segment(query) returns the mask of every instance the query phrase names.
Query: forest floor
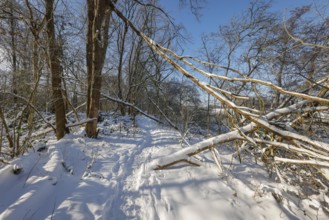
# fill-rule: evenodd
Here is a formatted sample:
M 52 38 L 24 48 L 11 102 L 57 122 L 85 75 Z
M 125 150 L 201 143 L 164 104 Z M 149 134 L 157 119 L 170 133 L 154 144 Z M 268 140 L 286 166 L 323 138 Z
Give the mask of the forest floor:
M 25 219 L 56 219 L 60 220 L 71 219 L 112 219 L 171 220 L 180 219 L 197 220 L 244 219 L 328 219 L 328 212 L 326 207 L 329 201 L 328 190 L 304 198 L 299 195 L 300 187 L 278 182 L 276 175 L 271 176 L 265 167 L 260 163 L 256 164 L 252 158 L 243 158 L 242 164 L 231 155 L 235 150 L 228 146 L 218 147 L 221 157 L 221 161 L 224 169 L 220 171 L 213 160 L 212 152 L 208 152 L 199 155 L 203 158 L 202 166 L 198 167 L 183 164 L 165 170 L 155 171 L 151 169 L 152 161 L 163 156 L 169 155 L 182 148 L 180 144 L 180 136 L 178 132 L 167 127 L 159 125 L 144 117 L 137 117 L 136 126 L 132 126 L 131 120 L 127 118 L 114 122 L 113 118 L 106 118 L 100 125 L 99 139 L 92 139 L 84 137 L 82 128 L 58 141 L 52 136 L 45 143 L 41 141 L 35 143 L 34 148 L 22 156 L 12 161 L 0 170 L 0 219 L 10 219 L 14 220 Z M 189 140 L 193 143 L 201 139 L 195 137 Z M 19 171 L 14 175 L 13 170 Z

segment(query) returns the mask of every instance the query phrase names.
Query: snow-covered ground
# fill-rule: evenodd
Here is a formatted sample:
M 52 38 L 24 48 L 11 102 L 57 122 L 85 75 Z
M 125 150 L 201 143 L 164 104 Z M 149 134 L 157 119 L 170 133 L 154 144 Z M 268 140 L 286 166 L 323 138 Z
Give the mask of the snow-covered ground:
M 83 137 L 83 129 L 67 136 L 61 140 L 49 139 L 45 145 L 41 142 L 35 144 L 35 149 L 15 160 L 0 170 L 0 219 L 10 219 L 14 220 L 25 219 L 56 219 L 60 220 L 71 219 L 112 219 L 170 220 L 177 219 L 181 220 L 260 219 L 328 219 L 325 208 L 329 201 L 329 197 L 324 192 L 316 196 L 305 198 L 300 198 L 298 188 L 277 182 L 274 177 L 270 178 L 265 168 L 251 160 L 245 160 L 241 165 L 236 159 L 232 159 L 232 150 L 225 146 L 218 149 L 220 153 L 224 170 L 220 172 L 210 152 L 200 155 L 205 159 L 200 167 L 188 166 L 183 164 L 166 170 L 155 171 L 150 168 L 153 160 L 173 153 L 181 148 L 179 133 L 169 128 L 157 124 L 144 117 L 137 117 L 137 127 L 130 126 L 128 120 L 116 124 L 108 119 L 102 122 L 100 134 L 98 139 L 91 139 Z M 19 172 L 19 167 L 24 169 L 18 174 L 13 174 L 13 168 Z

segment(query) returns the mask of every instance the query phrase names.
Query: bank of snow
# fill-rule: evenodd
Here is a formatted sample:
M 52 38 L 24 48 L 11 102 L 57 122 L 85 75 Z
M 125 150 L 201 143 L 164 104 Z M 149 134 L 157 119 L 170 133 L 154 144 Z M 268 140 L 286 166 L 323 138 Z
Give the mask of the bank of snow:
M 151 165 L 153 160 L 173 153 L 181 148 L 179 143 L 180 137 L 178 133 L 168 128 L 159 126 L 145 117 L 137 117 L 137 126 L 132 126 L 131 121 L 126 118 L 122 119 L 114 119 L 107 116 L 100 126 L 101 130 L 99 139 L 84 138 L 82 129 L 74 134 L 68 135 L 60 141 L 48 140 L 46 144 L 40 143 L 36 144 L 36 149 L 13 161 L 7 166 L 0 170 L 0 219 L 112 219 L 187 219 L 192 220 L 215 219 L 327 219 L 324 203 L 329 200 L 324 191 L 321 195 L 308 198 L 300 198 L 298 189 L 275 181 L 262 166 L 256 164 L 252 161 L 246 161 L 241 164 L 231 157 L 231 150 L 225 147 L 219 148 L 224 169 L 223 173 L 219 171 L 212 159 L 212 154 L 206 153 L 202 155 L 204 160 L 200 167 L 180 165 L 167 170 L 153 171 Z M 18 174 L 13 174 L 13 165 L 24 170 Z

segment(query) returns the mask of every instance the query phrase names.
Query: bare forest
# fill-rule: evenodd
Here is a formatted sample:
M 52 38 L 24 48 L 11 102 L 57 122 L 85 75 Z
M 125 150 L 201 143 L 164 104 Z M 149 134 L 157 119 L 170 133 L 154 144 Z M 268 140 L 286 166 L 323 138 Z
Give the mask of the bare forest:
M 197 54 L 186 54 L 184 48 L 189 47 L 188 30 L 176 22 L 158 0 L 90 0 L 86 1 L 44 0 L 0 0 L 0 168 L 9 164 L 14 159 L 31 151 L 37 141 L 44 140 L 51 135 L 60 140 L 82 128 L 84 137 L 90 139 L 99 139 L 105 132 L 98 126 L 109 112 L 120 117 L 129 116 L 134 127 L 139 114 L 162 126 L 167 126 L 179 133 L 181 148 L 171 153 L 165 153 L 152 161 L 152 172 L 187 166 L 203 166 L 202 153 L 211 152 L 210 159 L 219 170 L 223 170 L 220 149 L 224 146 L 232 149 L 232 157 L 242 163 L 246 160 L 256 164 L 263 164 L 270 176 L 277 176 L 277 181 L 296 186 L 308 186 L 308 191 L 305 195 L 309 196 L 329 187 L 329 16 L 328 12 L 329 2 L 323 1 L 317 5 L 302 5 L 283 14 L 274 11 L 270 2 L 258 0 L 250 1 L 248 8 L 239 16 L 235 17 L 212 33 L 203 33 Z M 196 21 L 204 12 L 202 8 L 208 2 L 200 0 L 178 1 L 177 6 L 187 8 L 194 14 Z M 329 214 L 329 200 L 321 203 Z M 193 136 L 202 137 L 199 141 L 190 141 Z

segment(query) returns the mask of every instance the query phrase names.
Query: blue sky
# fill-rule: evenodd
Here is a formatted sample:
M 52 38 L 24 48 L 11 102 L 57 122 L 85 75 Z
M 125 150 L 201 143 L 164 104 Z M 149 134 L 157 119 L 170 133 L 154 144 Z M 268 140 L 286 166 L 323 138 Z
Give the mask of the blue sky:
M 163 5 L 168 13 L 175 19 L 175 23 L 183 24 L 190 35 L 193 46 L 188 50 L 185 51 L 188 53 L 194 53 L 193 49 L 194 50 L 199 49 L 195 46 L 199 44 L 202 33 L 207 33 L 216 31 L 219 25 L 224 25 L 228 23 L 232 17 L 237 16 L 247 9 L 250 1 L 248 0 L 207 0 L 205 7 L 202 11 L 202 16 L 199 22 L 195 18 L 190 11 L 188 7 L 180 8 L 179 5 L 178 0 L 160 0 L 161 5 Z M 313 4 L 316 2 L 320 2 L 323 0 L 272 0 L 273 9 L 271 10 L 282 13 L 282 18 L 284 18 L 285 13 L 291 9 L 300 6 L 309 4 Z

